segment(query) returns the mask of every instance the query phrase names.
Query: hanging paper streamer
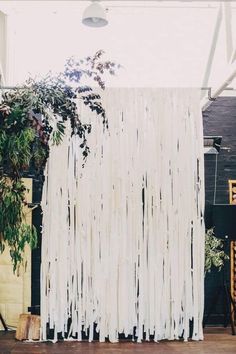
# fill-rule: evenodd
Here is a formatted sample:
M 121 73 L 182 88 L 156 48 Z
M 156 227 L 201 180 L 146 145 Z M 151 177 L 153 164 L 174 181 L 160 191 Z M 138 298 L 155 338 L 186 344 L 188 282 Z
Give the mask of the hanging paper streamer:
M 47 339 L 47 325 L 54 330 L 56 341 L 59 331 L 66 338 L 73 336 L 80 340 L 83 330 L 93 341 L 95 324 L 100 341 L 108 340 L 116 342 L 120 333 L 134 336 L 139 341 L 153 337 L 155 341 L 163 339 L 177 339 L 182 335 L 186 341 L 189 336 L 189 320 L 193 321 L 192 339 L 203 339 L 202 329 L 204 265 L 204 228 L 203 215 L 204 203 L 202 118 L 199 106 L 199 91 L 191 89 L 107 89 L 102 97 L 109 122 L 109 130 L 105 132 L 102 123 L 96 115 L 81 107 L 81 120 L 88 122 L 91 118 L 93 128 L 88 140 L 91 152 L 83 169 L 79 137 L 70 135 L 69 128 L 61 146 L 52 146 L 46 169 L 42 204 L 43 218 L 41 286 L 41 306 L 42 338 Z

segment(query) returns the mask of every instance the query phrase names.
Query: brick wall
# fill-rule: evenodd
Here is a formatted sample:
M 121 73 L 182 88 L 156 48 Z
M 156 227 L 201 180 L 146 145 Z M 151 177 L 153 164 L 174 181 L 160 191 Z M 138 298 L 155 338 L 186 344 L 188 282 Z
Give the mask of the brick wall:
M 206 210 L 205 214 L 206 218 L 206 227 L 212 226 L 211 213 L 211 205 L 214 204 L 214 188 L 215 192 L 215 204 L 229 204 L 228 179 L 236 179 L 236 97 L 220 97 L 210 105 L 210 107 L 204 112 L 203 117 L 204 135 L 209 136 L 222 136 L 221 148 L 216 160 L 216 155 L 205 155 L 205 188 Z M 229 263 L 227 263 L 221 272 L 214 270 L 205 277 L 205 314 L 212 312 L 207 324 L 224 324 L 224 315 L 226 298 L 222 286 L 225 279 L 229 283 Z M 217 293 L 219 296 L 217 303 L 211 308 L 214 303 Z M 215 180 L 216 163 L 217 161 L 216 188 L 215 190 Z
M 228 204 L 229 197 L 228 192 L 228 179 L 236 179 L 236 97 L 220 97 L 210 105 L 210 107 L 205 111 L 203 115 L 204 135 L 222 136 L 221 150 L 217 158 L 217 180 L 216 187 L 215 204 Z M 205 180 L 206 204 L 213 204 L 214 194 L 216 155 L 205 155 Z

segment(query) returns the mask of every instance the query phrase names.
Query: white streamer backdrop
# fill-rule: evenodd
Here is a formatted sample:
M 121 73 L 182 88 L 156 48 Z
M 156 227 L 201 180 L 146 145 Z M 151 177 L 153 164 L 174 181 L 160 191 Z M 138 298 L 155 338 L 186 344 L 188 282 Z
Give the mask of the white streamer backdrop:
M 92 121 L 93 128 L 88 140 L 91 152 L 83 169 L 79 137 L 71 135 L 69 129 L 61 146 L 52 146 L 46 170 L 42 204 L 43 216 L 41 295 L 42 338 L 47 339 L 46 324 L 55 330 L 55 341 L 59 332 L 65 337 L 75 336 L 80 341 L 83 331 L 88 334 L 90 342 L 94 337 L 94 323 L 100 340 L 117 342 L 119 333 L 131 335 L 139 341 L 153 337 L 155 341 L 163 339 L 177 339 L 183 335 L 186 341 L 189 336 L 189 321 L 193 320 L 193 339 L 202 339 L 204 260 L 204 226 L 203 133 L 198 90 L 190 89 L 108 89 L 101 95 L 109 122 L 109 130 L 105 132 L 100 118 L 81 106 L 81 120 L 86 122 Z M 72 321 L 68 329 L 68 318 Z

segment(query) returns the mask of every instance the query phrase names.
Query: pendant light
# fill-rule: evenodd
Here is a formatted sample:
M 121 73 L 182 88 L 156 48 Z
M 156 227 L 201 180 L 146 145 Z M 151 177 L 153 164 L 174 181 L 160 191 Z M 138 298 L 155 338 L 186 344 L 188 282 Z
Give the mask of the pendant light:
M 104 8 L 97 2 L 99 1 L 93 1 L 85 10 L 83 14 L 82 21 L 83 24 L 92 27 L 102 27 L 107 25 L 108 23 L 107 19 L 106 18 L 106 12 Z

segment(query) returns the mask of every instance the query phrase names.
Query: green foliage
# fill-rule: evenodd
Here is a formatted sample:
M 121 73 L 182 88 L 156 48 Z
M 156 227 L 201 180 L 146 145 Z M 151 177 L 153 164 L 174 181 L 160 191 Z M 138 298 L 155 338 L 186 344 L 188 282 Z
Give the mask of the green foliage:
M 34 161 L 34 165 L 36 169 L 39 169 L 43 167 L 41 166 L 44 166 L 46 160 L 48 155 L 48 152 L 44 145 L 37 139 L 36 139 L 34 143 L 32 151 L 32 155 L 31 162 Z
M 7 91 L 3 95 L 3 101 L 0 107 L 0 136 L 2 130 L 7 129 L 9 133 L 16 133 L 27 127 L 33 128 L 36 132 L 37 137 L 47 146 L 50 137 L 55 144 L 59 144 L 63 138 L 65 126 L 64 123 L 69 119 L 72 130 L 72 134 L 77 134 L 81 139 L 81 146 L 83 158 L 86 160 L 90 149 L 87 145 L 87 135 L 91 130 L 91 125 L 88 130 L 88 125 L 81 122 L 78 111 L 77 100 L 80 100 L 100 117 L 105 127 L 108 128 L 108 123 L 104 109 L 102 105 L 100 95 L 94 91 L 94 89 L 87 85 L 81 84 L 82 80 L 88 78 L 96 83 L 101 89 L 105 89 L 105 84 L 101 77 L 106 73 L 114 75 L 116 69 L 121 67 L 110 61 L 102 61 L 103 51 L 99 50 L 95 55 L 78 61 L 71 57 L 66 63 L 64 71 L 55 76 L 50 73 L 44 78 L 37 81 L 30 78 L 22 87 Z
M 27 128 L 18 132 L 5 135 L 1 145 L 0 161 L 4 161 L 7 165 L 12 167 L 15 171 L 20 170 L 24 170 L 29 167 L 30 161 L 32 157 L 31 145 L 35 138 L 35 133 L 32 128 Z
M 37 233 L 35 228 L 25 224 L 25 216 L 23 210 L 23 205 L 25 197 L 25 192 L 26 190 L 22 181 L 20 180 L 15 180 L 11 181 L 4 177 L 0 179 L 0 252 L 3 252 L 6 244 L 9 246 L 10 251 L 10 255 L 12 259 L 14 272 L 17 268 L 17 267 L 23 260 L 23 254 L 26 244 L 28 244 L 32 247 L 35 247 L 37 242 Z
M 212 227 L 211 229 L 207 230 L 205 237 L 205 273 L 210 272 L 213 266 L 221 270 L 222 266 L 224 265 L 224 261 L 229 259 L 229 258 L 225 253 L 223 250 L 223 243 L 224 241 L 214 236 L 214 231 Z
M 62 142 L 64 133 L 65 131 L 65 127 L 63 123 L 59 122 L 57 122 L 56 127 L 57 129 L 53 131 L 52 132 L 52 137 L 54 144 L 58 145 Z
M 99 94 L 95 93 L 91 87 L 80 83 L 83 77 L 94 80 L 102 90 L 105 86 L 102 76 L 106 72 L 112 75 L 119 66 L 109 61 L 102 61 L 103 51 L 98 51 L 95 55 L 78 61 L 72 58 L 67 61 L 64 72 L 54 76 L 50 73 L 44 78 L 38 81 L 30 78 L 22 87 L 7 91 L 2 96 L 2 101 L 0 105 L 0 253 L 4 250 L 6 243 L 10 248 L 10 254 L 12 258 L 14 271 L 22 261 L 24 247 L 28 244 L 32 247 L 36 246 L 37 238 L 36 229 L 25 224 L 25 217 L 23 209 L 25 190 L 21 177 L 31 168 L 40 172 L 44 170 L 49 151 L 49 139 L 55 144 L 60 144 L 63 138 L 65 130 L 65 122 L 69 120 L 72 130 L 72 134 L 77 134 L 81 140 L 80 148 L 85 161 L 90 151 L 87 142 L 87 136 L 92 130 L 91 124 L 83 124 L 80 119 L 76 102 L 79 99 L 100 117 L 106 129 L 108 124 Z

